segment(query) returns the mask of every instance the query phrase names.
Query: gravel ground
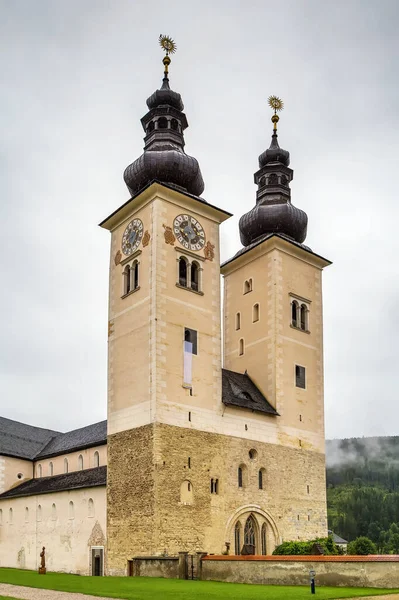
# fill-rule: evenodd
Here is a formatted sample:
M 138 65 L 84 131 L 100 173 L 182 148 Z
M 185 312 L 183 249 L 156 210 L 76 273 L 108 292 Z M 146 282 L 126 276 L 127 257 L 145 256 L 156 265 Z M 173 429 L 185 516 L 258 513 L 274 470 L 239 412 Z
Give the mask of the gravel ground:
M 58 591 L 18 586 L 7 584 L 0 584 L 0 596 L 9 596 L 15 598 L 26 600 L 99 600 L 99 598 L 94 596 L 77 593 L 73 593 Z M 114 598 L 102 598 L 102 600 L 117 600 Z

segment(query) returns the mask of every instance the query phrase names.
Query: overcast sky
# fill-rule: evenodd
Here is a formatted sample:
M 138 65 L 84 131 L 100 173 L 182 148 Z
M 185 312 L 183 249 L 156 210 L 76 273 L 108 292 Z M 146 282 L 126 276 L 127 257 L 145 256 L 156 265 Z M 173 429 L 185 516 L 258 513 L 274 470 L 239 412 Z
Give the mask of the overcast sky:
M 325 376 L 326 437 L 399 435 L 398 296 L 399 292 L 398 251 L 399 64 L 399 2 L 395 0 L 234 1 L 84 0 L 0 0 L 0 178 L 1 260 L 0 415 L 53 429 L 68 430 L 106 418 L 106 373 L 109 234 L 97 224 L 129 198 L 122 176 L 124 168 L 142 153 L 143 139 L 140 119 L 146 112 L 145 100 L 162 82 L 162 55 L 156 41 L 160 33 L 170 34 L 179 46 L 170 69 L 171 87 L 182 94 L 190 126 L 185 135 L 187 152 L 199 160 L 205 183 L 204 199 L 235 214 L 221 229 L 222 260 L 239 250 L 238 218 L 255 204 L 257 157 L 270 143 L 271 125 L 267 97 L 273 93 L 285 99 L 279 127 L 279 144 L 291 152 L 293 204 L 305 210 L 309 218 L 307 245 L 335 263 L 324 272 Z

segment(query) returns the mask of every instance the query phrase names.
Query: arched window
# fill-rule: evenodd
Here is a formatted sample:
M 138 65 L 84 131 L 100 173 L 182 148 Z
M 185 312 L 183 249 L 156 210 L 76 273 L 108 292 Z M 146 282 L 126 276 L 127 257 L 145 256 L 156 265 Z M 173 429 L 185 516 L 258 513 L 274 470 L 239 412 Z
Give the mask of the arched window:
M 69 519 L 74 519 L 74 505 L 73 501 L 71 501 L 69 502 L 68 513 Z
M 42 466 L 40 463 L 37 467 L 37 477 L 40 478 L 42 477 Z
M 252 291 L 252 278 L 247 280 L 246 280 L 244 284 L 244 294 L 248 293 Z
M 25 507 L 25 521 L 26 523 L 29 522 L 29 508 L 27 507 Z
M 253 307 L 253 313 L 252 318 L 253 316 L 253 322 L 257 322 L 259 319 L 259 305 L 257 302 Z
M 99 467 L 99 454 L 97 450 L 94 454 L 94 467 Z
M 235 542 L 235 554 L 240 556 L 241 552 L 241 523 L 237 522 L 235 526 L 234 534 Z
M 64 473 L 68 473 L 68 459 L 66 458 L 64 458 Z
M 52 476 L 53 476 L 53 464 L 51 461 L 49 464 L 49 475 Z
M 11 507 L 9 510 L 9 524 L 12 524 L 13 522 L 13 510 Z
M 92 498 L 89 498 L 88 505 L 88 518 L 89 516 L 91 518 L 95 516 L 94 506 L 94 502 Z
M 244 533 L 244 544 L 246 547 L 246 552 L 249 554 L 255 554 L 256 546 L 255 539 L 256 541 L 256 524 L 255 519 L 252 514 L 248 518 L 245 524 Z
M 168 126 L 168 120 L 164 117 L 160 117 L 158 120 L 158 129 L 166 129 Z
M 184 480 L 181 485 L 181 491 L 180 498 L 181 504 L 189 505 L 193 503 L 193 487 L 190 481 L 188 480 Z
M 218 494 L 218 479 L 213 479 L 212 477 L 211 482 L 211 494 Z
M 187 287 L 187 267 L 188 267 L 186 258 L 184 257 L 180 257 L 179 260 L 179 284 L 182 286 Z
M 258 486 L 260 490 L 263 490 L 264 488 L 264 479 L 265 471 L 263 468 L 259 470 L 258 475 Z
M 241 357 L 244 353 L 244 340 L 241 338 L 239 341 L 239 354 Z
M 243 471 L 241 466 L 239 467 L 238 468 L 238 487 L 241 488 L 243 487 Z
M 199 291 L 199 266 L 197 262 L 193 261 L 191 265 L 191 288 L 195 291 Z
M 241 326 L 241 316 L 240 312 L 237 312 L 236 315 L 236 330 L 240 330 Z
M 150 121 L 147 127 L 147 133 L 149 133 L 153 131 L 155 127 L 155 125 L 153 121 Z
M 78 470 L 83 470 L 83 456 L 81 455 L 79 455 L 78 460 Z
M 261 551 L 262 555 L 266 556 L 267 554 L 266 532 L 266 523 L 263 523 L 261 530 Z
M 262 177 L 261 177 L 259 181 L 259 185 L 260 187 L 264 187 L 266 182 L 266 180 L 264 176 Z
M 268 180 L 268 185 L 277 185 L 278 183 L 278 179 L 277 174 L 270 174 Z
M 37 507 L 37 521 L 41 521 L 42 519 L 42 508 L 40 504 Z
M 139 286 L 139 263 L 136 259 L 136 262 L 135 260 L 132 267 L 133 273 L 133 289 L 137 289 Z
M 299 326 L 298 325 L 298 308 L 299 310 L 298 302 L 294 300 L 291 306 L 292 314 L 291 319 L 292 317 L 292 325 L 295 327 Z
M 303 331 L 307 331 L 308 329 L 308 322 L 307 324 L 308 318 L 307 320 L 308 314 L 308 310 L 306 305 L 302 303 L 301 308 L 301 312 L 300 327 Z
M 123 273 L 124 280 L 123 285 L 124 283 L 124 295 L 125 295 L 129 293 L 131 289 L 131 274 L 130 272 L 131 270 L 129 265 L 126 265 L 126 266 Z
M 57 518 L 57 512 L 55 503 L 52 504 L 51 516 L 52 520 L 56 520 Z
M 170 122 L 170 126 L 172 130 L 177 131 L 178 129 L 178 122 L 177 120 L 173 118 Z

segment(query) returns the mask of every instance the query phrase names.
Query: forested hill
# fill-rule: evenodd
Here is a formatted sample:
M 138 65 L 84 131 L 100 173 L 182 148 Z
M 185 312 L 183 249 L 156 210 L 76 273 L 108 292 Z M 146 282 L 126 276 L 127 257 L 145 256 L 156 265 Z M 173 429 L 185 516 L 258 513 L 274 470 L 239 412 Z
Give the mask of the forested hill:
M 327 485 L 352 484 L 358 484 L 380 486 L 390 491 L 399 491 L 399 436 L 386 437 L 353 438 L 338 440 L 326 440 Z
M 376 544 L 378 552 L 399 552 L 399 437 L 387 437 L 354 438 L 339 440 L 330 440 L 326 442 L 327 484 L 328 515 L 329 529 L 348 540 L 352 540 L 360 536 L 367 536 Z

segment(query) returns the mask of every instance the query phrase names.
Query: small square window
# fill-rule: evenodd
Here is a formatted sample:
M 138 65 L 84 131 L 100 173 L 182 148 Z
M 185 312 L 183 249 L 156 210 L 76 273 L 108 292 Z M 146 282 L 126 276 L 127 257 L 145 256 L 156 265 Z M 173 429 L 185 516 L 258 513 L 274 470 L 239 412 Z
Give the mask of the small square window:
M 185 328 L 184 335 L 184 340 L 185 342 L 189 342 L 191 345 L 191 353 L 195 355 L 197 355 L 197 331 L 189 328 Z M 188 351 L 188 349 L 185 350 Z
M 295 375 L 296 387 L 298 387 L 304 389 L 306 388 L 305 371 L 305 367 L 300 366 L 296 365 L 295 368 Z

